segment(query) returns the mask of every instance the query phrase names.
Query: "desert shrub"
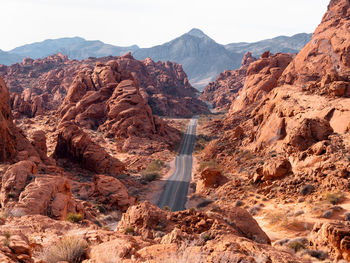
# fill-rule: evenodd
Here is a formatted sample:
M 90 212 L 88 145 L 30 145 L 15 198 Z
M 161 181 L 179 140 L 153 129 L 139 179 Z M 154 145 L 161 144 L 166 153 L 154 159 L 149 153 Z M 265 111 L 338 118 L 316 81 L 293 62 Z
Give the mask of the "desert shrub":
M 213 237 L 209 234 L 211 233 L 206 232 L 201 234 L 201 238 L 205 241 L 208 241 L 212 239 Z
M 332 217 L 333 213 L 333 211 L 332 210 L 328 210 L 326 211 L 322 214 L 323 219 L 324 218 L 328 218 Z
M 147 183 L 154 181 L 160 178 L 160 174 L 157 172 L 150 172 L 152 173 L 148 173 L 142 174 L 141 179 L 142 182 Z
M 200 134 L 196 136 L 196 140 L 194 148 L 194 152 L 198 153 L 199 152 L 203 150 L 210 141 L 212 141 L 213 138 L 212 137 L 207 135 Z
M 330 203 L 331 204 L 335 205 L 341 203 L 344 199 L 344 194 L 341 192 L 331 193 L 333 192 L 327 192 L 324 197 L 326 201 Z
M 171 211 L 170 207 L 169 206 L 165 206 L 164 205 L 163 210 L 167 211 Z
M 66 216 L 66 220 L 70 222 L 75 223 L 79 222 L 83 220 L 83 216 L 81 214 L 77 213 L 68 213 L 67 218 Z
M 266 213 L 264 218 L 265 218 L 270 225 L 280 224 L 285 221 L 287 221 L 287 217 L 285 213 L 281 212 L 268 212 L 270 213 Z
M 126 227 L 124 231 L 125 234 L 133 234 L 134 233 L 134 229 L 131 225 L 130 227 Z
M 5 246 L 9 246 L 11 234 L 8 232 L 4 232 L 3 235 L 5 239 L 4 238 L 3 245 Z
M 160 174 L 161 170 L 165 167 L 165 165 L 164 161 L 157 159 L 155 160 L 154 160 L 148 165 L 146 169 L 144 169 L 141 173 L 141 181 L 147 183 L 156 180 L 160 178 Z
M 311 228 L 310 224 L 308 224 L 295 218 L 289 218 L 285 212 L 276 212 L 270 211 L 265 214 L 264 219 L 271 225 L 277 226 L 282 228 L 284 229 L 288 229 L 292 231 L 306 231 L 304 230 Z
M 88 245 L 86 241 L 80 237 L 76 236 L 65 236 L 60 240 L 55 243 L 44 251 L 44 260 L 48 263 L 56 263 L 60 261 L 66 261 L 70 263 L 80 263 L 83 258 L 85 252 L 88 247 Z
M 310 256 L 316 258 L 320 260 L 326 260 L 324 259 L 328 258 L 328 254 L 326 252 L 317 250 L 309 250 L 308 253 Z
M 17 197 L 16 193 L 10 192 L 7 194 L 7 196 L 9 199 L 16 198 Z
M 301 251 L 299 250 L 304 250 L 306 249 L 306 245 L 303 242 L 299 241 L 293 241 L 289 242 L 287 246 L 292 249 L 296 252 Z

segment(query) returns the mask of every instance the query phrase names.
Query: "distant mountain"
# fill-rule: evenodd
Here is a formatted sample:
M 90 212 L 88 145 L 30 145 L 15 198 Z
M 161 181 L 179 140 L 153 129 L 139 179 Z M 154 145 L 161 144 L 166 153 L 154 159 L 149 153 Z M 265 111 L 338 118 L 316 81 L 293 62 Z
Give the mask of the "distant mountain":
M 69 38 L 51 39 L 18 47 L 10 51 L 8 53 L 19 55 L 23 57 L 30 57 L 34 59 L 46 57 L 60 52 L 65 55 L 67 55 L 71 59 L 79 59 L 77 60 L 85 59 L 89 57 L 103 57 L 112 55 L 115 56 L 119 56 L 124 54 L 128 52 L 131 52 L 139 48 L 139 47 L 135 45 L 128 47 L 120 47 L 107 44 L 100 41 L 89 41 L 79 37 L 72 37 L 74 38 Z
M 286 53 L 298 53 L 311 38 L 311 34 L 302 33 L 291 37 L 281 36 L 275 38 L 252 43 L 234 43 L 226 45 L 222 45 L 217 43 L 198 29 L 192 29 L 191 31 L 167 43 L 150 48 L 143 48 L 136 50 L 133 54 L 136 59 L 144 59 L 148 57 L 156 61 L 159 60 L 163 61 L 170 60 L 182 64 L 185 71 L 188 74 L 191 84 L 198 89 L 201 90 L 211 81 L 215 79 L 219 73 L 229 69 L 236 69 L 240 67 L 242 58 L 247 51 L 252 52 L 254 56 L 259 56 L 267 50 L 269 50 L 273 53 L 281 52 Z
M 241 55 L 229 51 L 224 46 L 217 43 L 206 35 L 199 29 L 192 29 L 191 31 L 167 43 L 150 48 L 142 48 L 133 52 L 133 56 L 137 59 L 144 59 L 148 57 L 156 61 L 165 61 L 167 60 L 176 62 L 181 64 L 189 77 L 192 85 L 198 88 L 203 87 L 219 73 L 227 69 L 235 68 L 239 67 L 241 59 Z
M 11 54 L 11 53 L 0 50 L 0 64 L 10 65 L 20 61 L 25 57 L 15 54 Z
M 244 43 L 246 42 L 238 43 L 233 43 L 225 45 L 226 49 L 232 52 L 239 53 L 244 53 L 247 51 L 249 51 L 256 57 L 260 56 L 263 53 L 268 50 L 272 53 L 276 53 L 280 52 L 285 53 L 298 53 L 311 39 L 312 34 L 300 33 L 289 37 L 285 36 L 281 36 L 274 38 L 260 41 L 253 43 Z
M 119 56 L 131 51 L 136 59 L 144 59 L 148 57 L 155 61 L 173 61 L 181 64 L 187 74 L 192 85 L 201 91 L 209 82 L 214 80 L 221 71 L 239 69 L 242 58 L 247 51 L 252 52 L 254 56 L 260 56 L 264 51 L 269 50 L 273 53 L 284 52 L 298 53 L 311 38 L 311 34 L 302 33 L 290 37 L 282 36 L 253 43 L 234 43 L 223 45 L 216 42 L 198 29 L 192 29 L 192 30 L 169 42 L 149 48 L 140 48 L 136 45 L 126 47 L 122 47 L 106 44 L 100 41 L 89 41 L 79 37 L 54 39 L 51 39 L 18 47 L 8 52 L 0 51 L 0 64 L 9 65 L 20 61 L 25 57 L 30 57 L 34 59 L 41 58 L 60 52 L 72 59 L 76 59 L 81 60 L 90 57 Z

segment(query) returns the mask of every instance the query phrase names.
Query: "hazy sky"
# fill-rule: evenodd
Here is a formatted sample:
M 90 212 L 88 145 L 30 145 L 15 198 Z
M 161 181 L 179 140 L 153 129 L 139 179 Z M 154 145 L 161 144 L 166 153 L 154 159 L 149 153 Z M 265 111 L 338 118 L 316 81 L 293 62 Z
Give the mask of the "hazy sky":
M 35 0 L 1 0 L 0 31 L 1 36 L 0 49 L 8 50 L 21 45 L 53 38 L 80 36 L 90 40 L 100 40 L 106 43 L 122 46 L 137 44 L 142 47 L 148 47 L 166 42 L 188 31 L 192 28 L 199 28 L 219 43 L 225 44 L 244 41 L 251 42 L 282 35 L 290 35 L 303 32 L 313 32 L 326 10 L 330 0 L 173 0 Z

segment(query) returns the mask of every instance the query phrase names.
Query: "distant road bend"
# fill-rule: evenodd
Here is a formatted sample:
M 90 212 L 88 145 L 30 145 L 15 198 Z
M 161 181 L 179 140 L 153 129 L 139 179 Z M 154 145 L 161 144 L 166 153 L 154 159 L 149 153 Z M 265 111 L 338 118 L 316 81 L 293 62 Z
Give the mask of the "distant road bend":
M 158 205 L 161 208 L 167 206 L 173 211 L 179 211 L 184 210 L 188 192 L 189 184 L 191 180 L 192 172 L 192 164 L 193 160 L 192 155 L 194 147 L 196 136 L 196 131 L 198 116 L 191 119 L 189 124 L 181 146 L 181 149 L 175 160 L 175 171 L 170 177 L 167 182 L 159 200 Z

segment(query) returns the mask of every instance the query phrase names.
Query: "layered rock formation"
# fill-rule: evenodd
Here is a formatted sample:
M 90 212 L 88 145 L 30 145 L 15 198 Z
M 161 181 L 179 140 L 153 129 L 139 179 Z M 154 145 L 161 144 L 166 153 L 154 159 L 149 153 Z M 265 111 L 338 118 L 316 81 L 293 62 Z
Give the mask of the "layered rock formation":
M 111 60 L 105 64 L 98 63 L 93 70 L 87 69 L 83 70 L 78 74 L 70 88 L 62 106 L 59 110 L 61 118 L 62 125 L 68 121 L 73 121 L 83 127 L 90 129 L 97 129 L 102 132 L 109 138 L 115 138 L 117 141 L 116 146 L 119 150 L 126 151 L 134 150 L 135 151 L 145 150 L 150 152 L 154 152 L 162 148 L 170 147 L 178 138 L 176 131 L 167 126 L 162 120 L 152 114 L 152 110 L 143 98 L 139 89 L 138 82 L 130 73 L 125 74 L 126 71 L 122 71 L 119 62 Z

